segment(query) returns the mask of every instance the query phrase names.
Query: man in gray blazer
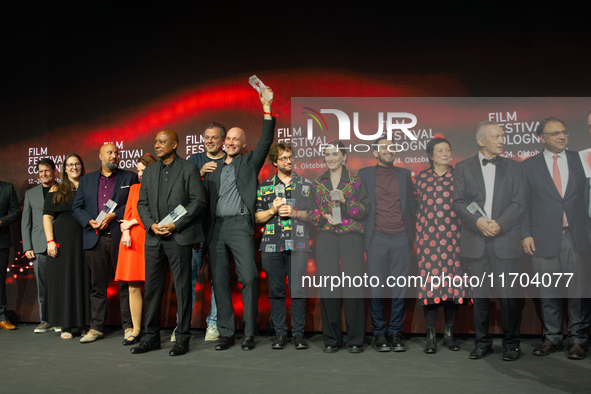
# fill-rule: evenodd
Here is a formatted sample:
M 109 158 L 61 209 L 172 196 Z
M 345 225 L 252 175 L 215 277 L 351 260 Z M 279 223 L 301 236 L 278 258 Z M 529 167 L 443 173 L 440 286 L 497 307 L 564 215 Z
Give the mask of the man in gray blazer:
M 198 166 L 178 156 L 176 152 L 179 140 L 177 133 L 172 130 L 163 130 L 156 135 L 154 146 L 155 152 L 160 161 L 144 170 L 138 203 L 138 212 L 146 230 L 145 249 L 145 316 L 146 336 L 140 345 L 131 349 L 132 353 L 139 354 L 160 348 L 160 332 L 161 302 L 164 291 L 167 265 L 171 267 L 177 300 L 178 328 L 176 332 L 176 343 L 169 353 L 171 357 L 185 354 L 189 350 L 191 315 L 191 270 L 192 250 L 195 245 L 203 241 L 202 225 L 198 219 L 206 204 L 206 196 Z M 159 223 L 181 204 L 186 210 L 186 214 L 177 218 L 175 222 L 159 225 Z
M 460 247 L 460 256 L 466 259 L 471 269 L 471 276 L 484 277 L 483 283 L 473 289 L 474 308 L 475 348 L 468 356 L 472 359 L 481 359 L 491 351 L 493 339 L 489 332 L 490 304 L 489 294 L 492 286 L 489 276 L 491 272 L 496 280 L 501 273 L 517 272 L 519 259 L 521 255 L 519 219 L 524 207 L 524 195 L 519 164 L 514 161 L 500 156 L 503 152 L 503 129 L 493 122 L 485 121 L 478 124 L 476 137 L 479 148 L 478 154 L 457 164 L 454 176 L 453 208 L 460 218 L 462 223 Z M 510 361 L 519 359 L 520 329 L 517 302 L 511 289 L 500 287 L 498 281 L 494 285 L 498 292 L 502 313 L 502 328 L 505 335 L 503 342 L 503 360 Z M 471 209 L 474 202 L 484 215 Z
M 536 131 L 545 147 L 543 152 L 524 161 L 521 166 L 525 193 L 525 209 L 522 216 L 521 232 L 522 244 L 525 253 L 531 255 L 534 272 L 542 277 L 552 277 L 552 286 L 540 286 L 540 301 L 544 330 L 544 343 L 533 351 L 534 355 L 545 356 L 563 349 L 563 295 L 568 295 L 569 359 L 584 359 L 586 354 L 587 330 L 589 326 L 589 303 L 581 291 L 589 286 L 585 278 L 583 268 L 588 259 L 589 252 L 588 225 L 588 183 L 578 153 L 566 150 L 569 133 L 561 120 L 554 118 L 547 118 L 540 123 Z M 569 286 L 565 289 L 566 278 L 556 284 L 556 274 L 573 273 Z
M 46 250 L 47 244 L 43 224 L 43 213 L 45 197 L 54 184 L 55 165 L 52 159 L 44 158 L 37 163 L 38 174 L 40 185 L 26 191 L 25 196 L 23 209 L 21 226 L 22 234 L 22 245 L 27 258 L 32 261 L 36 277 L 38 296 L 38 300 L 40 319 L 40 323 L 34 330 L 35 333 L 42 333 L 52 330 L 51 325 L 47 322 L 45 298 L 46 294 L 46 261 L 47 257 Z

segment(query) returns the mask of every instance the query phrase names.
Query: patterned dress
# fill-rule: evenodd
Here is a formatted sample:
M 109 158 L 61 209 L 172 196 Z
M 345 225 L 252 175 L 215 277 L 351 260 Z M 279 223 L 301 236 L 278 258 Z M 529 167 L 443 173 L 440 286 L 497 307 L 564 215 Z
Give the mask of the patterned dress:
M 438 304 L 449 299 L 461 304 L 467 296 L 467 292 L 460 280 L 456 278 L 455 285 L 446 279 L 445 286 L 436 286 L 431 292 L 431 280 L 435 275 L 441 280 L 442 274 L 451 279 L 457 276 L 462 277 L 465 273 L 460 261 L 460 220 L 452 209 L 453 179 L 453 167 L 450 166 L 445 174 L 441 176 L 434 172 L 432 168 L 422 171 L 416 176 L 413 182 L 415 194 L 419 203 L 416 216 L 416 237 L 417 255 L 419 270 L 422 277 L 427 279 L 427 285 L 422 287 L 419 292 L 419 299 L 424 304 Z

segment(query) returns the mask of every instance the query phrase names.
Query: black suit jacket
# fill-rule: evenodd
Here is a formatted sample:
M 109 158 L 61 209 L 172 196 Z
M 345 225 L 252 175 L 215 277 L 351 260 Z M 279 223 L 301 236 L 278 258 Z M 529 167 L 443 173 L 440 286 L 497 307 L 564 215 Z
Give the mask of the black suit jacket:
M 521 238 L 533 237 L 536 249 L 534 253 L 535 257 L 552 257 L 559 254 L 562 241 L 563 217 L 563 212 L 566 213 L 569 229 L 576 248 L 581 255 L 585 256 L 589 253 L 588 232 L 588 181 L 585 175 L 578 153 L 566 150 L 566 154 L 569 171 L 568 182 L 563 199 L 554 184 L 553 180 L 546 163 L 543 152 L 522 162 L 521 166 L 525 196 L 525 208 L 521 218 Z
M 12 239 L 10 226 L 16 222 L 21 215 L 20 205 L 14 187 L 11 183 L 0 181 L 0 220 L 3 224 L 0 228 L 0 249 L 6 249 L 12 247 Z
M 512 259 L 519 258 L 522 254 L 520 231 L 520 217 L 523 211 L 524 201 L 524 191 L 522 185 L 520 166 L 516 161 L 499 157 L 496 167 L 491 220 L 495 220 L 501 228 L 501 232 L 494 238 L 494 250 L 499 259 Z M 454 174 L 454 181 L 453 208 L 461 220 L 462 224 L 460 246 L 460 256 L 468 258 L 480 258 L 484 254 L 486 238 L 476 227 L 476 222 L 481 215 L 469 213 L 466 208 L 470 203 L 475 202 L 483 209 L 486 195 L 484 179 L 479 160 L 480 156 L 476 155 L 457 164 Z
M 263 119 L 263 127 L 261 137 L 257 143 L 255 150 L 242 155 L 234 159 L 236 184 L 238 191 L 248 210 L 251 216 L 253 230 L 255 225 L 254 218 L 256 210 L 256 205 L 258 181 L 258 175 L 264 163 L 274 138 L 275 122 L 275 118 L 269 120 Z M 210 242 L 215 222 L 215 218 L 223 165 L 223 160 L 213 172 L 205 174 L 205 185 L 209 198 L 209 213 L 207 219 L 207 242 Z
M 180 204 L 188 211 L 174 223 L 177 230 L 172 233 L 175 240 L 179 245 L 192 245 L 203 241 L 202 223 L 199 219 L 199 215 L 206 205 L 206 196 L 198 165 L 177 156 L 176 161 L 172 169 L 171 179 L 167 202 L 168 206 L 168 214 Z M 162 161 L 158 162 L 146 168 L 143 174 L 137 207 L 140 218 L 146 230 L 146 237 L 145 244 L 149 246 L 156 246 L 161 238 L 152 232 L 150 227 L 164 218 L 159 217 L 158 209 L 159 189 L 159 183 Z
M 412 179 L 411 172 L 407 169 L 395 167 L 396 174 L 400 193 L 400 197 L 404 220 L 407 234 L 409 238 L 409 245 L 412 251 L 412 246 L 414 238 L 414 232 L 412 226 L 411 219 L 416 212 L 417 204 L 412 185 Z M 366 188 L 370 198 L 371 205 L 368 218 L 366 222 L 365 235 L 365 242 L 366 250 L 369 249 L 373 235 L 375 224 L 375 206 L 376 208 L 375 191 L 376 166 L 361 168 L 358 174 Z
M 73 203 L 73 215 L 84 229 L 83 238 L 83 248 L 87 250 L 93 248 L 99 240 L 99 234 L 88 223 L 97 217 L 99 212 L 98 201 L 98 187 L 101 171 L 100 170 L 84 175 L 81 179 Z M 111 198 L 117 205 L 114 212 L 119 220 L 123 219 L 129 192 L 131 185 L 138 183 L 138 179 L 137 174 L 126 170 L 117 169 L 115 176 L 115 183 Z M 120 241 L 121 235 L 120 224 L 116 219 L 110 223 L 109 227 L 113 240 L 118 244 Z

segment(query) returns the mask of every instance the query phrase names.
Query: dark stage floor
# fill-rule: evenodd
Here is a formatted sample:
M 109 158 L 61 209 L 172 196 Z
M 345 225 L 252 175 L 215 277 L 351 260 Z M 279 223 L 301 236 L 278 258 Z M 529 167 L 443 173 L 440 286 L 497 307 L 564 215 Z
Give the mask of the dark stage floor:
M 123 335 L 121 330 L 112 329 L 104 340 L 88 344 L 80 344 L 78 336 L 71 340 L 61 340 L 58 333 L 33 334 L 34 324 L 19 325 L 18 331 L 0 331 L 0 386 L 3 393 L 52 393 L 56 392 L 111 393 L 146 393 L 167 392 L 236 393 L 332 393 L 339 392 L 458 393 L 468 392 L 547 393 L 554 392 L 591 393 L 591 357 L 581 361 L 567 360 L 565 352 L 543 357 L 531 356 L 532 348 L 540 343 L 538 339 L 529 338 L 522 341 L 523 358 L 515 362 L 502 362 L 501 339 L 495 339 L 494 353 L 481 360 L 469 360 L 468 355 L 472 348 L 472 339 L 463 341 L 461 351 L 455 353 L 443 348 L 435 355 L 423 354 L 424 337 L 414 337 L 408 340 L 409 351 L 403 353 L 377 353 L 368 345 L 362 354 L 349 354 L 345 349 L 335 354 L 324 354 L 321 334 L 310 337 L 310 349 L 297 351 L 291 346 L 283 350 L 271 350 L 272 338 L 256 337 L 256 349 L 246 353 L 238 345 L 226 351 L 214 351 L 214 342 L 204 342 L 204 330 L 194 331 L 190 353 L 174 358 L 167 355 L 173 344 L 167 341 L 172 330 L 163 330 L 163 349 L 140 355 L 131 355 L 128 347 L 121 346 Z

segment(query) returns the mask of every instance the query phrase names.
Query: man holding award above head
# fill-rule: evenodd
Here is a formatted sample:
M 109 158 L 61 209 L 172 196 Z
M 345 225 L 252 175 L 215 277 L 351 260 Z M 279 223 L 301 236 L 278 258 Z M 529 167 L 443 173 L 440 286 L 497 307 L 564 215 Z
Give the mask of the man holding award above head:
M 234 258 L 238 280 L 242 285 L 242 295 L 244 307 L 245 335 L 241 345 L 243 350 L 252 350 L 255 346 L 254 337 L 258 331 L 257 323 L 258 307 L 258 271 L 255 261 L 254 233 L 258 179 L 258 175 L 264 163 L 274 138 L 275 120 L 271 113 L 271 105 L 273 101 L 272 90 L 267 88 L 266 92 L 259 94 L 264 113 L 262 134 L 254 150 L 244 154 L 246 143 L 246 135 L 243 129 L 235 127 L 228 130 L 225 140 L 226 155 L 223 161 L 217 165 L 214 171 L 205 175 L 205 182 L 209 198 L 208 225 L 208 246 L 212 279 L 218 311 L 217 325 L 221 336 L 220 341 L 216 346 L 216 350 L 225 350 L 234 345 L 235 337 L 234 311 L 231 294 L 230 265 L 228 259 L 230 251 Z
M 516 298 L 510 286 L 505 281 L 504 288 L 498 280 L 500 274 L 518 273 L 519 259 L 522 255 L 520 240 L 520 225 L 519 220 L 524 208 L 524 191 L 522 185 L 520 166 L 517 162 L 500 156 L 504 150 L 503 129 L 491 121 L 483 121 L 477 127 L 476 138 L 480 152 L 475 156 L 458 163 L 454 175 L 453 208 L 462 223 L 460 246 L 460 255 L 467 260 L 472 277 L 484 278 L 483 283 L 473 289 L 474 308 L 475 348 L 469 355 L 469 359 L 481 359 L 491 352 L 493 339 L 489 332 L 490 308 L 490 290 L 494 285 L 500 299 L 502 318 L 502 328 L 505 336 L 502 342 L 504 350 L 502 360 L 509 361 L 517 360 L 520 356 L 520 337 L 519 314 Z M 496 282 L 491 283 L 491 278 L 495 278 Z
M 100 170 L 82 176 L 72 205 L 73 215 L 84 229 L 83 238 L 83 247 L 86 251 L 86 259 L 91 272 L 91 291 L 90 298 L 91 312 L 90 331 L 80 339 L 80 343 L 90 343 L 103 338 L 103 329 L 107 311 L 107 289 L 110 275 L 114 275 L 118 259 L 119 244 L 121 239 L 120 220 L 124 217 L 130 186 L 139 182 L 136 173 L 118 168 L 119 158 L 119 152 L 114 144 L 109 143 L 101 146 L 99 156 L 102 165 Z M 119 282 L 121 317 L 125 338 L 131 335 L 133 330 L 129 305 L 129 291 L 127 282 Z
M 160 348 L 160 333 L 161 301 L 164 292 L 167 266 L 170 265 L 174 282 L 177 301 L 178 327 L 175 337 L 176 343 L 169 353 L 171 357 L 185 354 L 189 350 L 191 315 L 191 263 L 193 246 L 203 241 L 202 224 L 197 220 L 207 201 L 198 165 L 177 156 L 178 136 L 174 130 L 163 130 L 156 135 L 154 143 L 155 152 L 160 161 L 144 170 L 138 203 L 138 211 L 140 218 L 146 229 L 145 252 L 145 316 L 146 334 L 141 344 L 131 349 L 132 353 L 139 354 Z

